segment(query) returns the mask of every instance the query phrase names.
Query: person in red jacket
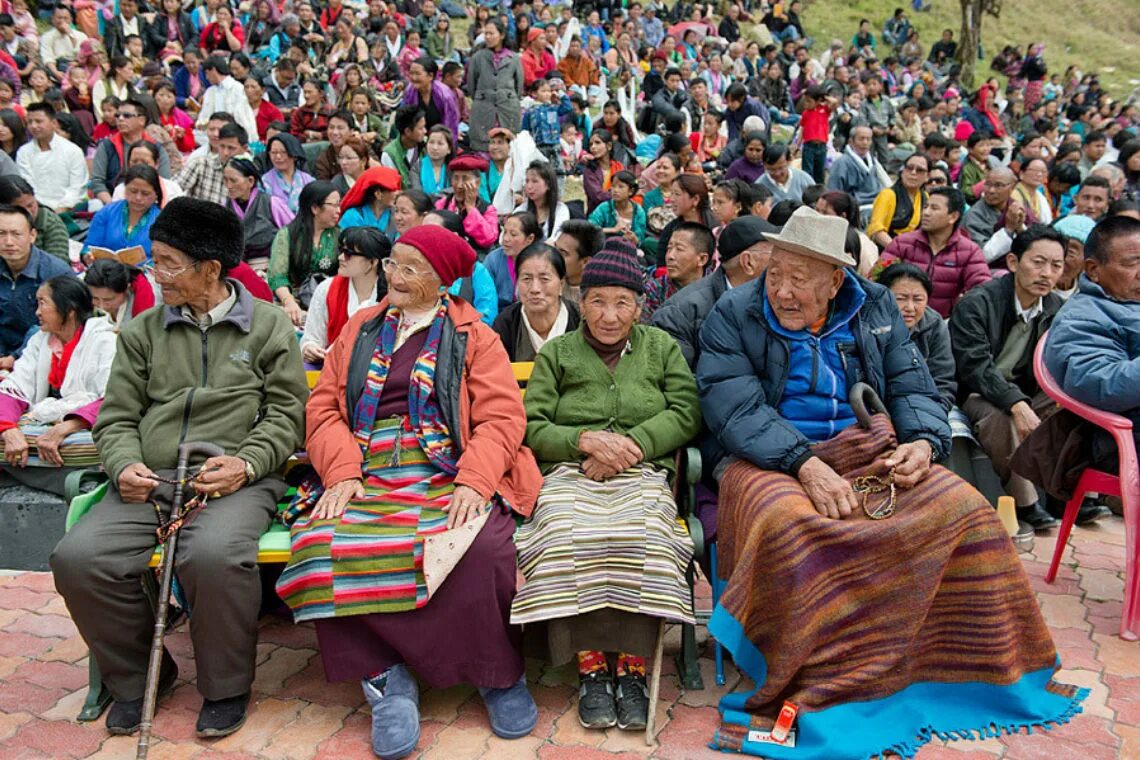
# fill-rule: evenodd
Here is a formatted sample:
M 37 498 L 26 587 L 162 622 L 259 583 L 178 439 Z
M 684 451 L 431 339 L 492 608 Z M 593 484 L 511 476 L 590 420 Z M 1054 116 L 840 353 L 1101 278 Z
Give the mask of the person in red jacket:
M 938 187 L 931 191 L 927 204 L 923 209 L 919 230 L 897 236 L 885 249 L 880 259 L 882 266 L 897 260 L 909 262 L 926 271 L 932 282 L 932 293 L 928 304 L 944 318 L 948 317 L 953 306 L 968 290 L 991 279 L 991 273 L 981 249 L 959 227 L 964 208 L 964 198 L 960 190 L 950 187 Z
M 528 32 L 527 41 L 527 48 L 521 53 L 520 58 L 524 76 L 524 85 L 528 90 L 533 82 L 544 77 L 557 66 L 553 54 L 548 50 L 545 36 L 541 29 L 533 28 Z

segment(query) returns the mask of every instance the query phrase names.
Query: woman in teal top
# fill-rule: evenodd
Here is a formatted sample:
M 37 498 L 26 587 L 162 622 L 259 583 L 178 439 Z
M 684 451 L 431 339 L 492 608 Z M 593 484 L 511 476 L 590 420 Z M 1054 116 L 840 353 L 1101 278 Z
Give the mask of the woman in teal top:
M 447 166 L 454 153 L 454 140 L 449 128 L 439 123 L 431 128 L 426 143 L 424 153 L 413 162 L 411 169 L 412 188 L 421 190 L 429 196 L 436 196 L 444 192 L 451 185 Z
M 658 185 L 645 193 L 643 197 L 642 206 L 646 213 L 655 208 L 666 205 L 666 200 L 663 191 L 671 188 L 673 182 L 680 173 L 680 159 L 674 154 L 667 153 L 658 158 L 652 167 Z
M 339 193 L 331 182 L 315 181 L 305 186 L 300 195 L 298 212 L 293 221 L 278 231 L 272 243 L 267 274 L 268 283 L 288 316 L 299 328 L 304 322 L 304 312 L 317 283 L 309 280 L 315 273 L 329 277 L 335 275 L 338 269 L 338 254 L 340 203 Z
M 157 173 L 150 166 L 138 165 L 129 169 L 124 176 L 125 199 L 108 204 L 93 217 L 88 232 L 84 254 L 92 247 L 104 248 L 115 251 L 140 245 L 149 261 L 151 254 L 150 228 L 159 213 L 162 199 L 161 187 Z
M 638 183 L 633 173 L 626 169 L 615 174 L 611 180 L 611 199 L 600 204 L 589 216 L 589 221 L 602 229 L 603 234 L 607 237 L 622 236 L 635 246 L 639 246 L 647 235 L 646 212 L 642 207 L 631 199 L 638 191 Z
M 339 224 L 341 230 L 357 226 L 370 226 L 378 228 L 393 242 L 398 235 L 393 210 L 393 203 L 401 185 L 400 175 L 397 171 L 388 167 L 381 166 L 368 169 L 362 174 L 341 201 L 342 213 Z

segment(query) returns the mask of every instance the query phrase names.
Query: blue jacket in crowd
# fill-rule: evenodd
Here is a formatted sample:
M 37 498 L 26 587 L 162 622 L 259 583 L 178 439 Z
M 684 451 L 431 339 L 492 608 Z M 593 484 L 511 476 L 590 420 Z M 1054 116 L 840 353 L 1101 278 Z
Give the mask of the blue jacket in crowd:
M 37 307 L 36 292 L 43 283 L 57 276 L 74 274 L 69 265 L 60 259 L 33 246 L 27 264 L 14 279 L 7 264 L 0 259 L 0 356 L 20 356 L 28 331 L 39 323 L 35 313 Z
M 1045 362 L 1050 373 L 1066 393 L 1085 404 L 1130 418 L 1135 426 L 1134 433 L 1140 429 L 1140 301 L 1119 301 L 1109 296 L 1102 287 L 1081 274 L 1078 281 L 1078 290 L 1058 312 L 1053 321 L 1046 343 Z
M 795 334 L 780 328 L 766 302 L 765 276 L 724 294 L 701 328 L 697 377 L 703 416 L 709 429 L 715 431 L 724 450 L 761 468 L 795 475 L 811 454 L 812 439 L 781 412 L 835 421 L 835 433 L 847 414 L 837 405 L 854 383 L 862 381 L 870 385 L 886 403 L 900 443 L 924 439 L 932 445 L 936 461 L 945 457 L 950 449 L 950 430 L 934 381 L 913 341 L 889 290 L 848 272 L 836 300 L 836 312 L 825 328 L 822 340 L 805 333 Z M 788 397 L 791 392 L 808 388 L 814 371 L 817 393 L 792 403 Z M 819 391 L 821 376 L 836 384 L 825 393 Z

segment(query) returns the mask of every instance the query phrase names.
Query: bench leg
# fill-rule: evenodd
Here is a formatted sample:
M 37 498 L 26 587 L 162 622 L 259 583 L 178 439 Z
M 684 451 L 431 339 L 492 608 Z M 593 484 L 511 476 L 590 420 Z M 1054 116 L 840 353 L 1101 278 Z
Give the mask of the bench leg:
M 681 635 L 681 650 L 676 657 L 676 664 L 682 687 L 687 690 L 703 690 L 704 686 L 698 663 L 698 655 L 695 631 L 695 626 L 690 624 L 683 624 Z
M 703 690 L 704 686 L 698 663 L 698 655 L 695 631 L 695 626 L 691 624 L 682 624 L 681 649 L 676 658 L 677 671 L 681 681 L 682 688 L 689 690 Z M 686 574 L 690 592 L 690 607 L 695 610 L 695 562 L 690 562 Z
M 89 680 L 87 697 L 77 717 L 79 722 L 88 722 L 97 720 L 113 699 L 104 685 L 97 665 L 93 657 L 89 657 Z

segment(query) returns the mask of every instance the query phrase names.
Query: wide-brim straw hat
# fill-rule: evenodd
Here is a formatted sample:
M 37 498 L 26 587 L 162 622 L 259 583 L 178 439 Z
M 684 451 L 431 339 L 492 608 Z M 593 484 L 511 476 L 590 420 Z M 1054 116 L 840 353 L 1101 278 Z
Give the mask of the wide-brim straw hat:
M 855 260 L 845 249 L 848 222 L 840 217 L 823 215 L 804 205 L 794 212 L 778 234 L 764 233 L 765 238 L 773 243 L 775 247 L 773 253 L 784 250 L 802 254 L 838 266 L 856 266 Z

